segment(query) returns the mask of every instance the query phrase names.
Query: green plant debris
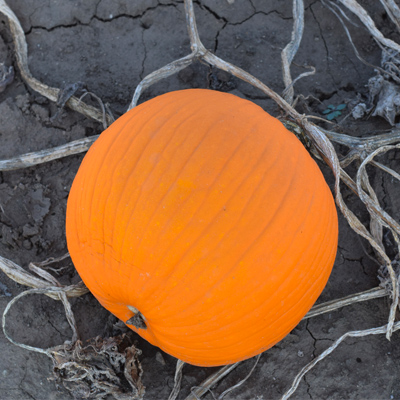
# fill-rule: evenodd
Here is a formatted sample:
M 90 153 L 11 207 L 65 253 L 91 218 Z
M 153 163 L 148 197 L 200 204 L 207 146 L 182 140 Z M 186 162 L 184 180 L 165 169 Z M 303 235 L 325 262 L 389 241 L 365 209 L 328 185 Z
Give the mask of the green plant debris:
M 342 103 L 337 106 L 332 105 L 328 105 L 328 107 L 329 108 L 325 109 L 322 113 L 327 116 L 325 117 L 330 121 L 334 119 L 335 119 L 341 115 L 343 110 L 346 108 L 346 104 Z

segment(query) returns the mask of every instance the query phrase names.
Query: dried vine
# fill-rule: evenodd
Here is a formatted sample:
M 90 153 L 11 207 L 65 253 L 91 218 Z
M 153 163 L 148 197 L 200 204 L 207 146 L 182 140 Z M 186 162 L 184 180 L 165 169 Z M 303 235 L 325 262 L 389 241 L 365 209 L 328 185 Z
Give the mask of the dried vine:
M 19 70 L 24 81 L 35 91 L 52 101 L 57 102 L 60 96 L 61 90 L 57 88 L 50 87 L 33 77 L 29 69 L 28 62 L 28 56 L 27 45 L 24 32 L 18 19 L 14 13 L 4 0 L 0 0 L 0 12 L 7 17 L 15 48 L 16 59 Z M 88 117 L 103 123 L 103 113 L 95 108 L 84 103 L 78 98 L 72 96 L 66 104 L 70 108 Z M 110 124 L 113 120 L 108 117 Z

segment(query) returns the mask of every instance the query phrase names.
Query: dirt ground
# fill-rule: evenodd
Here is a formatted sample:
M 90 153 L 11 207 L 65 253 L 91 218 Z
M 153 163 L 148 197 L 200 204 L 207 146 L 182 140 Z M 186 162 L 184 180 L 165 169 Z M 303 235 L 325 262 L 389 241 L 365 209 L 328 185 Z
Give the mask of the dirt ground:
M 190 52 L 183 2 L 164 0 L 14 0 L 8 2 L 20 20 L 27 37 L 30 67 L 33 76 L 51 86 L 60 88 L 79 81 L 109 105 L 116 117 L 126 110 L 137 85 L 147 74 Z M 10 172 L 0 172 L 0 254 L 25 268 L 32 262 L 66 254 L 65 214 L 68 192 L 83 155 L 76 155 L 33 167 Z M 201 0 L 195 3 L 199 32 L 205 46 L 222 58 L 248 71 L 279 93 L 284 89 L 279 53 L 290 39 L 293 21 L 290 1 L 272 0 L 236 0 L 232 5 L 224 0 Z M 349 104 L 358 98 L 368 99 L 367 80 L 376 74 L 372 68 L 359 61 L 338 20 L 319 0 L 307 0 L 303 41 L 292 68 L 294 77 L 304 71 L 303 65 L 315 66 L 316 74 L 296 82 L 295 93 L 303 96 L 297 107 L 301 112 L 321 117 L 329 105 Z M 290 386 L 300 369 L 323 351 L 345 332 L 385 325 L 389 311 L 389 299 L 383 298 L 353 305 L 300 323 L 283 341 L 263 354 L 251 377 L 239 388 L 227 395 L 225 399 L 279 399 Z M 16 68 L 11 37 L 5 18 L 0 16 L 0 61 L 16 69 L 15 79 L 0 95 L 0 159 L 61 145 L 77 139 L 101 133 L 102 125 L 67 109 L 57 111 L 57 106 L 27 87 Z M 400 338 L 396 332 L 390 342 L 382 335 L 347 340 L 303 378 L 292 399 L 400 399 Z M 66 390 L 51 380 L 52 364 L 46 356 L 18 348 L 9 342 L 0 332 L 0 400 L 66 400 L 72 398 Z M 339 298 L 378 286 L 378 264 L 371 258 L 372 252 L 367 243 L 361 241 L 340 215 L 340 233 L 337 259 L 329 282 L 318 302 Z M 27 296 L 10 311 L 8 330 L 15 340 L 44 348 L 62 343 L 72 336 L 61 305 L 45 296 Z M 227 91 L 254 101 L 276 117 L 282 114 L 273 102 L 250 85 L 201 63 L 197 63 L 145 91 L 140 102 L 172 90 L 197 87 Z M 143 382 L 146 387 L 145 399 L 166 399 L 172 389 L 176 360 L 137 337 L 137 347 L 142 350 Z M 88 294 L 71 301 L 81 337 L 87 339 L 102 334 L 111 316 Z M 379 171 L 372 171 L 371 180 L 385 209 L 398 219 L 400 215 L 399 186 Z M 356 136 L 364 136 L 390 128 L 387 122 L 377 116 L 355 121 L 345 109 L 337 121 L 341 132 Z M 348 24 L 357 49 L 370 64 L 379 65 L 382 52 L 361 24 L 352 16 L 358 27 Z M 362 0 L 361 4 L 373 15 L 378 28 L 388 37 L 400 43 L 399 36 L 377 0 Z M 185 365 L 180 400 L 215 370 Z M 245 377 L 255 360 L 247 360 L 213 389 L 215 397 Z M 12 297 L 26 289 L 0 273 L 0 313 Z M 347 188 L 343 188 L 344 198 L 362 220 L 367 222 L 367 212 Z M 64 283 L 80 280 L 68 259 L 56 275 Z M 395 169 L 398 164 L 399 154 L 388 153 L 385 163 Z M 329 169 L 319 163 L 331 187 L 334 179 Z M 210 400 L 214 397 L 210 393 L 203 398 Z

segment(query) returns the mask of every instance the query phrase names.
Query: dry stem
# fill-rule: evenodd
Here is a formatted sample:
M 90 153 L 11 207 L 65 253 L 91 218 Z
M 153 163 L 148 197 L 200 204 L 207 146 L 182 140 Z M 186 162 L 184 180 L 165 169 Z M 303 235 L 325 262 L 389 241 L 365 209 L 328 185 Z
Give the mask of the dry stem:
M 177 360 L 177 362 L 174 380 L 174 387 L 168 399 L 169 400 L 176 400 L 179 394 L 181 386 L 182 376 L 182 370 L 185 364 L 182 360 Z
M 374 22 L 367 12 L 357 1 L 353 0 L 338 0 L 358 17 L 365 26 L 376 40 L 384 46 L 394 50 L 398 53 L 400 53 L 400 45 L 393 41 L 385 37 L 376 27 Z
M 307 319 L 330 312 L 332 312 L 344 307 L 360 302 L 368 301 L 374 299 L 380 298 L 388 296 L 388 291 L 383 288 L 378 287 L 369 290 L 352 295 L 347 296 L 343 298 L 330 301 L 315 305 L 311 309 L 305 316 L 303 320 Z
M 394 0 L 380 0 L 385 9 L 386 12 L 392 21 L 396 26 L 399 32 L 400 32 L 400 9 L 398 5 L 396 4 Z
M 0 171 L 7 171 L 30 167 L 65 157 L 71 155 L 79 154 L 88 150 L 99 136 L 98 134 L 93 136 L 73 141 L 64 145 L 58 146 L 54 148 L 42 150 L 37 152 L 32 152 L 5 160 L 0 160 Z
M 289 44 L 285 47 L 281 53 L 282 64 L 283 74 L 283 78 L 285 86 L 284 97 L 289 104 L 293 103 L 294 94 L 293 83 L 290 72 L 290 66 L 292 62 L 295 55 L 299 49 L 304 29 L 304 5 L 303 0 L 293 0 L 293 17 L 294 23 L 291 40 Z
M 2 326 L 3 332 L 6 338 L 15 345 L 28 350 L 44 354 L 50 357 L 51 349 L 43 349 L 19 343 L 13 340 L 9 335 L 6 329 L 6 318 L 9 311 L 13 304 L 17 302 L 21 298 L 27 295 L 32 294 L 44 294 L 57 300 L 61 300 L 64 306 L 65 311 L 68 322 L 71 328 L 73 333 L 72 338 L 72 343 L 76 342 L 78 338 L 78 334 L 75 319 L 73 314 L 71 308 L 70 304 L 67 298 L 65 290 L 59 287 L 60 288 L 52 287 L 54 288 L 36 289 L 30 289 L 23 292 L 18 295 L 9 302 L 6 307 L 3 314 L 2 319 Z
M 68 297 L 78 297 L 89 292 L 85 285 L 81 282 L 74 285 L 64 286 L 58 283 L 55 286 L 53 279 L 44 278 L 44 273 L 41 278 L 36 277 L 26 271 L 21 267 L 10 260 L 0 256 L 0 268 L 9 278 L 18 283 L 36 289 L 45 290 L 49 290 L 48 296 L 54 299 L 58 300 L 60 296 L 54 294 L 54 290 L 59 291 L 61 290 Z
M 24 32 L 20 23 L 17 17 L 4 0 L 0 0 L 0 12 L 7 17 L 15 48 L 15 52 L 18 66 L 22 77 L 27 84 L 35 91 L 52 101 L 57 102 L 61 89 L 50 87 L 34 78 L 31 73 L 28 66 L 28 54 L 27 45 Z M 68 106 L 72 109 L 92 119 L 103 122 L 103 113 L 98 110 L 97 109 L 82 102 L 77 97 L 71 97 L 66 104 Z M 110 124 L 112 120 L 107 116 Z
M 295 378 L 293 383 L 290 389 L 283 395 L 282 400 L 287 400 L 296 390 L 298 386 L 305 374 L 309 371 L 319 362 L 325 358 L 335 350 L 346 338 L 351 337 L 361 337 L 370 335 L 385 334 L 389 329 L 387 325 L 379 327 L 365 330 L 357 331 L 351 331 L 346 333 L 334 342 L 331 346 L 318 356 L 311 362 L 304 367 Z M 390 329 L 397 331 L 400 327 L 400 322 L 396 322 Z
M 218 371 L 211 375 L 207 378 L 197 387 L 192 387 L 191 394 L 187 396 L 185 400 L 196 400 L 200 398 L 210 390 L 210 388 L 220 381 L 237 367 L 241 363 L 237 361 L 237 363 L 221 367 Z

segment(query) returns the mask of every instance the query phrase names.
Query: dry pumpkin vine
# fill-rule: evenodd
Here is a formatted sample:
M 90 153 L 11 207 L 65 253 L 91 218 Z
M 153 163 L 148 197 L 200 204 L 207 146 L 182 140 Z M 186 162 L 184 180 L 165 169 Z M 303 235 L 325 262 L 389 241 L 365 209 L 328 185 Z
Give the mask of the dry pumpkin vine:
M 348 332 L 301 370 L 283 397 L 287 399 L 293 394 L 303 376 L 348 337 L 385 334 L 388 339 L 400 326 L 395 317 L 399 299 L 398 276 L 382 242 L 383 228 L 388 229 L 399 247 L 400 226 L 380 205 L 366 171 L 367 164 L 377 167 L 399 179 L 400 175 L 373 159 L 377 156 L 400 146 L 400 134 L 395 128 L 388 134 L 361 139 L 323 129 L 295 110 L 294 86 L 297 80 L 314 72 L 306 72 L 293 80 L 289 69 L 301 42 L 304 25 L 304 5 L 302 0 L 293 0 L 294 24 L 291 41 L 282 52 L 283 78 L 286 88 L 282 97 L 247 72 L 219 58 L 204 47 L 198 34 L 192 0 L 184 1 L 192 53 L 147 76 L 137 87 L 127 112 L 100 135 L 73 142 L 67 145 L 0 161 L 0 171 L 23 168 L 89 150 L 78 172 L 69 196 L 66 225 L 68 247 L 73 261 L 86 286 L 108 310 L 149 341 L 178 358 L 174 388 L 169 399 L 178 397 L 184 363 L 207 366 L 226 365 L 194 389 L 188 399 L 198 399 L 243 360 L 255 356 L 277 343 L 303 318 L 308 318 L 360 301 L 386 296 L 392 299 L 387 325 L 368 330 Z M 3 315 L 2 324 L 6 337 L 19 346 L 48 355 L 53 360 L 55 373 L 76 396 L 104 396 L 111 394 L 118 399 L 127 397 L 119 390 L 121 372 L 129 384 L 132 398 L 142 398 L 145 391 L 140 379 L 143 372 L 137 357 L 139 353 L 126 336 L 103 340 L 99 338 L 85 348 L 78 339 L 77 329 L 68 298 L 88 293 L 83 283 L 66 288 L 38 265 L 30 265 L 37 278 L 9 260 L 0 257 L 0 267 L 11 279 L 33 288 L 12 299 Z M 301 143 L 277 120 L 252 103 L 229 94 L 200 89 L 171 92 L 136 106 L 141 95 L 151 85 L 184 69 L 197 59 L 246 81 L 273 99 L 286 114 L 285 126 L 305 138 L 313 153 L 328 164 L 335 176 L 334 201 L 354 231 L 369 242 L 380 263 L 381 287 L 313 307 L 330 274 L 337 248 L 337 217 L 333 199 L 319 169 Z M 45 350 L 15 343 L 6 332 L 6 316 L 11 306 L 25 294 L 43 294 L 62 301 L 73 333 L 72 342 Z M 36 80 L 29 72 L 26 41 L 19 21 L 4 0 L 0 0 L 0 11 L 7 17 L 14 42 L 17 62 L 22 78 L 33 89 L 55 103 L 63 93 Z M 366 11 L 354 0 L 340 0 L 341 5 L 357 16 L 385 52 L 400 53 L 400 46 L 382 35 Z M 370 215 L 370 228 L 365 227 L 346 205 L 341 194 L 341 184 L 348 186 L 362 201 Z M 100 101 L 101 111 L 70 95 L 65 105 L 108 126 L 114 120 Z M 400 9 L 393 1 L 380 0 L 389 16 L 400 30 Z M 392 62 L 384 65 L 383 77 L 389 75 L 397 84 L 400 79 Z M 336 2 L 326 1 L 326 5 L 342 21 L 343 11 Z M 350 152 L 340 161 L 333 143 L 347 146 Z M 341 105 L 326 110 L 329 119 L 337 118 L 345 108 Z M 353 179 L 344 168 L 356 160 L 361 162 Z M 104 368 L 103 375 L 89 364 L 93 356 Z M 232 307 L 232 300 L 238 292 L 247 300 Z M 136 291 L 127 285 L 127 277 L 135 283 Z M 390 122 L 395 117 L 381 112 Z M 192 290 L 191 281 L 196 281 L 196 290 Z M 379 110 L 386 110 L 385 104 L 379 104 Z M 92 208 L 90 216 L 83 210 Z M 270 206 L 265 210 L 266 197 Z

